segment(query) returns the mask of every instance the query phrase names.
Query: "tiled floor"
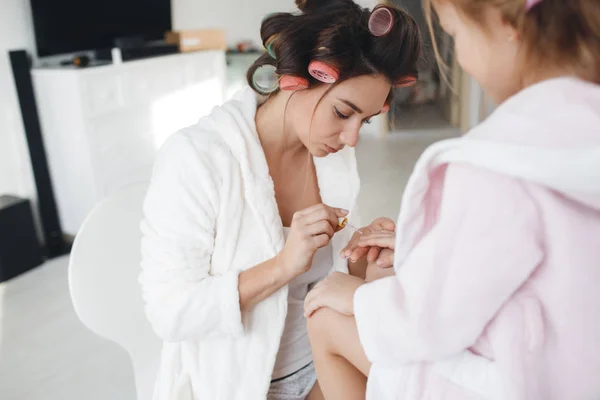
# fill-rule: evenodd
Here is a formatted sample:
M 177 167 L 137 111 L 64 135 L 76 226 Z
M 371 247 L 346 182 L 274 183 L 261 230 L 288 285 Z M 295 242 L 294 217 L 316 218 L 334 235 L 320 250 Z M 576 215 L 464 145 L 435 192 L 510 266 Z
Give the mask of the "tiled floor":
M 67 284 L 67 258 L 60 258 L 47 263 L 31 272 L 0 286 L 0 400 L 135 400 L 135 394 L 131 367 L 125 352 L 116 345 L 96 336 L 84 328 L 78 320 L 70 303 Z M 457 134 L 452 130 L 409 131 L 390 135 L 385 140 L 363 139 L 357 149 L 362 182 L 362 189 L 359 201 L 364 222 L 379 216 L 396 217 L 405 183 L 418 157 L 429 143 Z

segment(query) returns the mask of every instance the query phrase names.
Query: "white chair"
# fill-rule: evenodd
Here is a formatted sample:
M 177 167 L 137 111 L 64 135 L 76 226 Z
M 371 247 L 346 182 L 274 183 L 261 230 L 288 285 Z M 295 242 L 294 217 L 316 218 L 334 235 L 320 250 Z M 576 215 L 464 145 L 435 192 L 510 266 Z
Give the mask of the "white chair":
M 97 334 L 115 342 L 125 348 L 132 360 L 138 400 L 151 400 L 158 369 L 161 347 L 161 342 L 152 330 L 144 314 L 138 275 L 140 271 L 140 259 L 142 204 L 148 185 L 144 183 L 130 186 L 119 191 L 96 206 L 86 219 L 76 237 L 71 253 L 69 267 L 69 284 L 71 297 L 76 313 L 85 326 Z

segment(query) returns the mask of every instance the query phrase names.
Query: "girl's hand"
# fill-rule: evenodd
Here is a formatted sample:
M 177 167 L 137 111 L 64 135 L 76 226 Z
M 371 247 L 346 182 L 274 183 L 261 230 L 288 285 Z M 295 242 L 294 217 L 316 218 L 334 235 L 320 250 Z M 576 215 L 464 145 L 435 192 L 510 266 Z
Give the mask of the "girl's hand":
M 286 278 L 290 280 L 306 272 L 310 269 L 313 257 L 315 253 L 319 248 L 327 246 L 335 233 L 338 229 L 338 221 L 347 215 L 348 211 L 332 207 L 322 204 L 318 204 L 295 213 L 291 225 L 291 230 L 284 247 L 277 257 Z
M 342 258 L 350 259 L 350 261 L 354 263 L 366 255 L 368 263 L 371 263 L 378 259 L 381 248 L 377 247 L 366 248 L 364 247 L 358 247 L 359 240 L 364 236 L 374 232 L 384 230 L 391 231 L 395 231 L 395 223 L 391 219 L 382 217 L 374 220 L 370 225 L 360 228 L 360 231 L 364 233 L 362 234 L 355 232 L 347 246 L 342 250 L 340 254 Z
M 309 318 L 314 312 L 323 307 L 327 307 L 339 313 L 350 316 L 354 315 L 354 306 L 353 302 L 355 291 L 366 282 L 357 277 L 338 272 L 334 272 L 324 280 L 320 282 L 310 291 L 305 299 L 305 317 Z
M 390 249 L 382 249 L 375 263 L 378 267 L 383 268 L 389 268 L 393 267 L 394 263 L 394 250 Z
M 357 242 L 357 248 L 368 248 L 377 247 L 383 249 L 389 249 L 394 250 L 395 246 L 396 237 L 396 233 L 392 231 L 386 230 L 382 230 L 362 235 Z

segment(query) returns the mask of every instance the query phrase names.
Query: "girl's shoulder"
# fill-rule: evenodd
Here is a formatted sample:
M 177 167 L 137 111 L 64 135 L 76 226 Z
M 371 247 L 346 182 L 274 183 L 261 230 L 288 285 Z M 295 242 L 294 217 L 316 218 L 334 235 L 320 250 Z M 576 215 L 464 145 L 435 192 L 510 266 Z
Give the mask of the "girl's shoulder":
M 542 148 L 569 148 L 581 146 L 600 146 L 600 91 L 600 85 L 595 84 L 570 77 L 561 77 L 547 80 L 527 87 L 501 104 L 481 123 L 468 132 L 466 137 Z

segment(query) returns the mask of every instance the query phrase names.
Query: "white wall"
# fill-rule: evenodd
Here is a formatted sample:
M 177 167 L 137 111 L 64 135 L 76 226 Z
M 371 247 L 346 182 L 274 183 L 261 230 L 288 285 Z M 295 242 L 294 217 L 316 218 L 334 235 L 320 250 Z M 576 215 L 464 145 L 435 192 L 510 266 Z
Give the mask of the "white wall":
M 258 1 L 238 0 L 172 0 L 173 16 L 173 26 L 175 30 L 185 29 L 216 28 L 225 29 L 228 44 L 233 44 L 243 40 L 251 40 L 258 44 L 260 43 L 259 29 L 262 18 L 268 13 L 284 11 L 289 12 L 295 9 L 294 0 L 262 0 Z
M 225 29 L 228 44 L 232 45 L 243 40 L 251 40 L 257 44 L 261 44 L 259 31 L 262 18 L 269 13 L 278 12 L 292 12 L 297 10 L 293 0 L 186 0 L 172 0 L 173 12 L 173 26 L 175 30 L 184 29 L 216 28 Z M 373 7 L 378 0 L 354 0 L 365 7 Z
M 35 187 L 22 122 L 8 55 L 8 50 L 25 48 L 31 51 L 34 47 L 34 42 L 28 0 L 0 0 L 0 7 L 0 194 L 10 193 L 33 199 L 35 198 Z
M 11 193 L 31 199 L 35 202 L 35 187 L 22 122 L 7 51 L 13 49 L 28 49 L 31 54 L 35 53 L 34 39 L 29 2 L 28 0 L 0 0 L 0 194 Z M 281 11 L 291 12 L 296 10 L 294 0 L 172 0 L 174 29 L 189 29 L 214 27 L 226 29 L 228 43 L 233 44 L 241 40 L 252 40 L 260 44 L 259 28 L 262 18 L 269 13 Z M 377 0 L 357 0 L 363 6 L 373 6 Z

